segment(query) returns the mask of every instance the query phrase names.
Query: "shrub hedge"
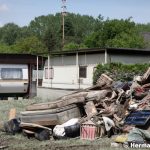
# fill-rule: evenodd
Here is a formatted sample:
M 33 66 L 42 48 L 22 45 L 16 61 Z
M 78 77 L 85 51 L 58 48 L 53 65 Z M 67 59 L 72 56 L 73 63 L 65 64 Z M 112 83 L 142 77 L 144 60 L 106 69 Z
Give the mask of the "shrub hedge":
M 94 70 L 93 80 L 93 84 L 95 85 L 97 80 L 100 76 L 103 72 L 104 73 L 111 77 L 114 81 L 118 81 L 118 80 L 123 82 L 126 81 L 132 81 L 134 76 L 137 75 L 143 75 L 150 65 L 150 64 L 127 64 L 115 63 L 111 63 L 109 64 L 98 64 L 95 71 Z

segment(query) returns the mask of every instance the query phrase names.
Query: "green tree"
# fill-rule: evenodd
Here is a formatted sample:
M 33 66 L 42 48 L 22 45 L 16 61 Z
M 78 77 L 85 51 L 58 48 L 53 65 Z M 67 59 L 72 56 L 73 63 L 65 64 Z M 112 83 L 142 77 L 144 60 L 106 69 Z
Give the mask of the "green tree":
M 43 42 L 47 48 L 49 52 L 56 50 L 59 46 L 60 46 L 58 41 L 59 37 L 57 35 L 56 37 L 56 32 L 54 31 L 52 27 L 48 29 L 47 30 L 45 33 L 44 37 L 43 38 Z
M 130 36 L 126 33 L 121 33 L 121 34 L 117 36 L 111 40 L 108 40 L 107 43 L 107 47 L 112 47 L 121 48 L 119 47 L 126 48 L 145 48 L 145 43 L 142 36 L 139 36 L 138 33 L 132 33 L 132 35 Z
M 136 29 L 135 23 L 131 21 L 131 18 L 124 20 L 123 19 L 119 20 L 115 19 L 111 20 L 108 19 L 101 24 L 100 23 L 100 28 L 85 39 L 85 44 L 89 47 L 115 47 L 132 48 L 144 48 L 145 46 L 144 40 L 142 36 L 140 35 Z
M 17 41 L 20 36 L 21 32 L 21 30 L 19 26 L 13 23 L 9 23 L 5 25 L 1 28 L 1 34 L 0 39 L 1 43 L 7 44 L 8 45 L 12 45 Z
M 65 45 L 64 46 L 63 50 L 74 50 L 87 48 L 87 46 L 82 43 L 81 44 L 73 43 L 75 42 L 71 42 Z
M 72 13 L 68 13 L 65 17 L 65 42 L 64 49 L 66 50 L 73 49 L 77 49 L 89 47 L 89 48 L 100 47 L 102 48 L 107 47 L 113 47 L 136 48 L 142 48 L 146 47 L 150 47 L 150 40 L 146 38 L 149 31 L 150 33 L 150 24 L 135 24 L 131 19 L 131 18 L 123 20 L 123 19 L 119 20 L 115 19 L 111 20 L 110 19 L 104 20 L 104 17 L 100 15 L 96 18 L 93 18 L 92 16 L 76 14 Z M 13 23 L 9 23 L 0 28 L 0 51 L 3 52 L 21 52 L 21 51 L 30 53 L 38 51 L 39 52 L 49 50 L 49 51 L 56 50 L 60 50 L 62 46 L 62 18 L 61 13 L 57 13 L 54 15 L 50 14 L 45 16 L 41 16 L 37 17 L 30 22 L 29 26 L 20 27 Z M 146 45 L 145 43 L 146 40 Z
M 69 18 L 65 20 L 64 28 L 66 36 L 74 36 L 75 32 L 74 34 L 74 28 L 72 23 L 70 19 Z
M 18 53 L 27 53 L 32 54 L 43 53 L 47 52 L 47 50 L 44 44 L 35 36 L 32 36 L 22 39 L 19 41 L 12 47 L 13 51 L 16 51 Z
M 16 52 L 12 51 L 12 46 L 9 46 L 5 44 L 0 44 L 0 53 L 14 53 Z

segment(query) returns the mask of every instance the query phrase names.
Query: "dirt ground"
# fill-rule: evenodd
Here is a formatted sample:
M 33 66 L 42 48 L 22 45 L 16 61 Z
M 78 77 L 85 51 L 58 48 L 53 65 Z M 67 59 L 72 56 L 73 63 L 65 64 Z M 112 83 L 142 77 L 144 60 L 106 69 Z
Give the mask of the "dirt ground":
M 0 147 L 3 146 L 7 146 L 3 149 L 10 150 L 78 150 L 76 149 L 81 150 L 111 150 L 112 148 L 110 147 L 111 139 L 106 138 L 102 139 L 98 139 L 94 141 L 81 140 L 78 138 L 74 139 L 62 140 L 53 140 L 43 141 L 39 141 L 33 138 L 28 139 L 28 138 L 23 136 L 22 134 L 18 134 L 13 136 L 12 135 L 8 135 L 4 133 L 1 132 L 0 135 Z M 120 150 L 123 148 L 119 149 Z

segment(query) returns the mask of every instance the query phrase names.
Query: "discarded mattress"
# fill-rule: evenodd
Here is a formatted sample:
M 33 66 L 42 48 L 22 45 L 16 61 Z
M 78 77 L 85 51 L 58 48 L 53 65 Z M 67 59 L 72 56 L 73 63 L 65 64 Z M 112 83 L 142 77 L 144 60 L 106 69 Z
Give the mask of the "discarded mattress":
M 67 108 L 66 110 L 62 108 L 61 110 L 64 110 L 59 112 L 58 113 L 58 109 L 56 109 L 56 113 L 53 112 L 55 112 L 53 109 L 52 113 L 47 113 L 47 110 L 45 114 L 44 115 L 44 110 L 40 115 L 40 113 L 32 115 L 32 112 L 31 115 L 23 115 L 23 114 L 20 116 L 21 122 L 28 123 L 33 123 L 45 126 L 55 125 L 62 124 L 67 121 L 73 118 L 80 118 L 81 116 L 79 108 L 78 108 L 76 104 L 65 107 Z

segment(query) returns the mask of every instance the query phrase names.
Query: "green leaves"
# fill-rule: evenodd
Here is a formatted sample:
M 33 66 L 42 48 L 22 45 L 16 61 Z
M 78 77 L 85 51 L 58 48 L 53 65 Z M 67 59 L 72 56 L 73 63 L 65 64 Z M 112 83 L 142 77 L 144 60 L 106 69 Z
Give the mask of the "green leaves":
M 145 43 L 143 38 L 137 31 L 135 25 L 136 24 L 129 19 L 131 18 L 124 20 L 123 19 L 119 20 L 116 19 L 112 20 L 107 19 L 107 20 L 102 23 L 104 24 L 100 24 L 100 27 L 98 31 L 96 31 L 90 35 L 86 38 L 85 43 L 88 47 L 108 47 L 125 48 L 143 48 L 145 47 Z
M 111 77 L 114 81 L 119 81 L 117 80 L 125 82 L 126 81 L 132 81 L 134 76 L 137 75 L 143 75 L 147 69 L 150 65 L 150 64 L 130 64 L 126 65 L 128 64 L 115 63 L 112 63 L 103 65 L 101 64 L 97 65 L 96 69 L 94 73 L 93 80 L 93 84 L 97 84 L 96 83 L 101 74 L 104 73 Z
M 51 28 L 48 28 L 44 35 L 43 40 L 43 42 L 47 48 L 49 52 L 55 50 L 59 47 L 59 38 L 56 34 L 56 32 L 57 31 L 53 30 L 52 26 Z
M 20 36 L 21 32 L 19 31 L 21 31 L 20 27 L 13 23 L 9 23 L 5 25 L 3 25 L 5 26 L 1 28 L 1 37 L 0 41 L 5 44 L 10 45 L 14 44 L 18 39 Z
M 77 44 L 73 42 L 69 42 L 71 43 L 66 44 L 63 49 L 64 50 L 75 50 L 87 48 L 86 45 L 82 44 Z
M 142 31 L 146 32 L 150 31 L 150 24 L 145 25 L 141 24 L 135 24 L 131 19 L 131 18 L 123 20 L 123 19 L 119 20 L 115 19 L 111 20 L 110 19 L 104 20 L 104 17 L 100 15 L 96 18 L 93 18 L 92 16 L 69 13 L 65 17 L 65 37 L 64 50 L 70 50 L 84 48 L 91 48 L 98 47 L 103 48 L 107 47 L 126 48 L 141 48 L 150 47 L 150 40 L 145 42 L 143 36 Z M 33 19 L 28 26 L 23 27 L 19 27 L 19 26 L 13 23 L 9 23 L 0 28 L 0 52 L 13 53 L 26 53 L 24 52 L 31 53 L 37 53 L 46 52 L 54 50 L 62 50 L 62 17 L 60 13 L 56 13 L 55 15 L 51 14 L 44 16 L 40 16 Z
M 13 46 L 13 50 L 19 53 L 25 53 L 34 54 L 47 52 L 46 49 L 45 45 L 35 36 L 31 36 L 26 38 L 25 38 L 19 41 L 14 45 Z

